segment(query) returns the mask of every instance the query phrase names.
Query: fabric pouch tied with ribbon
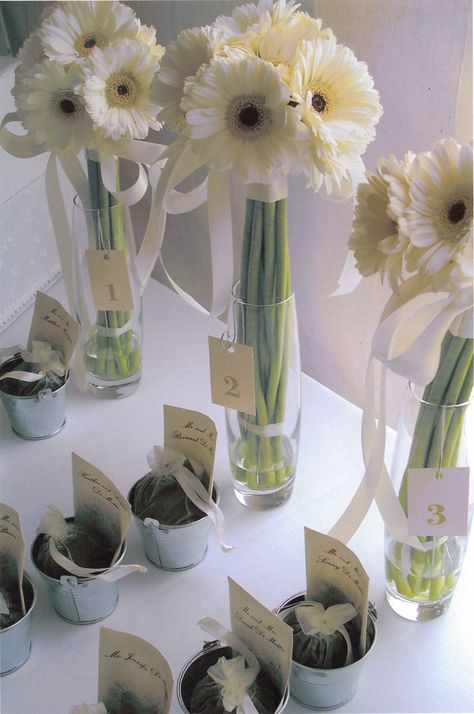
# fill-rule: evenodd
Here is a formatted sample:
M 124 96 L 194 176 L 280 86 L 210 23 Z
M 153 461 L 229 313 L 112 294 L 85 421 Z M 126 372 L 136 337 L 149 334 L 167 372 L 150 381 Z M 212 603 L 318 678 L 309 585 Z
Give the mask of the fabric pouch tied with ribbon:
M 171 526 L 186 525 L 202 518 L 205 513 L 216 526 L 220 547 L 225 551 L 233 550 L 233 546 L 226 545 L 223 541 L 223 530 L 224 520 L 222 512 L 209 494 L 208 475 L 200 462 L 172 449 L 155 446 L 147 456 L 150 472 L 137 482 L 131 492 L 130 500 L 134 514 L 144 522 Z
M 358 613 L 355 607 L 349 603 L 335 604 L 325 609 L 321 602 L 305 601 L 297 606 L 289 608 L 281 613 L 283 620 L 292 627 L 294 633 L 293 644 L 293 660 L 305 666 L 320 669 L 332 669 L 346 666 L 354 662 L 353 643 L 357 643 L 359 637 L 352 622 Z
M 232 657 L 220 656 L 212 666 L 208 668 L 207 673 L 195 686 L 191 698 L 191 714 L 223 714 L 228 711 L 237 714 L 274 714 L 278 707 L 281 697 L 275 684 L 256 657 L 238 637 L 211 618 L 203 618 L 198 624 L 206 632 L 219 638 L 220 642 L 232 649 Z
M 47 389 L 54 391 L 64 384 L 66 372 L 63 354 L 52 347 L 50 343 L 40 340 L 32 340 L 31 351 L 24 349 L 18 345 L 13 347 L 0 350 L 0 356 L 18 357 L 14 369 L 0 372 L 0 390 L 10 395 L 29 397 Z

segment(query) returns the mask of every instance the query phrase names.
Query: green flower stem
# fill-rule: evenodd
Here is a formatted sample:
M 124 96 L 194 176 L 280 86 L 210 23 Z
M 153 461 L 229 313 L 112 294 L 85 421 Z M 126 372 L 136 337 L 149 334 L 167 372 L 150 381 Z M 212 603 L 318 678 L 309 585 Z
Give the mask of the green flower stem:
M 91 207 L 99 211 L 93 217 L 93 242 L 92 247 L 102 250 L 126 250 L 127 246 L 125 231 L 125 220 L 123 208 L 114 196 L 108 192 L 102 180 L 99 163 L 88 158 L 87 163 Z M 139 347 L 132 348 L 135 336 L 133 330 L 127 330 L 124 334 L 117 336 L 96 335 L 95 339 L 97 359 L 89 361 L 89 370 L 100 377 L 108 379 L 125 378 L 139 369 L 141 361 L 141 351 Z M 132 313 L 122 310 L 97 311 L 97 324 L 105 328 L 116 329 L 123 327 L 130 319 Z M 120 189 L 119 177 L 117 172 L 117 189 Z
M 239 298 L 248 305 L 244 308 L 237 303 L 238 309 L 245 310 L 244 320 L 239 319 L 237 338 L 240 343 L 253 345 L 256 399 L 256 417 L 241 414 L 247 424 L 263 427 L 284 419 L 286 390 L 287 352 L 289 343 L 286 305 L 279 305 L 290 296 L 289 262 L 286 229 L 286 200 L 273 203 L 247 200 L 242 255 L 240 289 Z M 245 469 L 236 469 L 236 477 L 247 482 L 251 488 L 271 488 L 285 479 L 290 471 L 283 464 L 282 438 L 258 436 L 243 425 L 241 429 L 241 452 L 245 465 Z M 271 306 L 261 310 L 260 305 Z
M 473 386 L 473 339 L 454 336 L 448 331 L 443 341 L 439 366 L 433 381 L 425 387 L 416 423 L 409 457 L 399 493 L 399 501 L 407 513 L 407 473 L 409 468 L 431 468 L 456 466 L 458 451 L 465 413 L 467 407 L 459 406 L 467 403 L 471 397 Z M 437 601 L 456 584 L 456 571 L 444 572 L 444 551 L 448 547 L 446 539 L 431 537 L 419 537 L 421 542 L 435 543 L 435 547 L 426 552 L 410 548 L 411 573 L 406 580 L 402 577 L 401 571 L 392 564 L 387 563 L 387 576 L 393 580 L 399 594 L 409 598 L 421 597 L 428 600 Z

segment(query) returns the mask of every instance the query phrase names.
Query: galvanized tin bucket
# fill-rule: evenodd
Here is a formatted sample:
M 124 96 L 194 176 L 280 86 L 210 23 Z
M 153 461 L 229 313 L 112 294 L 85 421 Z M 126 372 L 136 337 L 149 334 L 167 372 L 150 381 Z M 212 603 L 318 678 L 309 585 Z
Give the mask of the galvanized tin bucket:
M 159 567 L 165 570 L 182 570 L 194 567 L 203 560 L 206 554 L 208 545 L 208 537 L 211 521 L 209 517 L 205 515 L 200 519 L 186 525 L 157 525 L 151 522 L 146 523 L 133 513 L 142 540 L 145 552 L 149 560 Z M 132 507 L 133 512 L 133 492 L 138 482 L 135 483 L 128 495 L 128 500 Z M 219 500 L 219 495 L 215 484 L 213 490 L 213 499 L 216 504 Z
M 334 709 L 347 703 L 356 693 L 360 677 L 367 658 L 372 652 L 376 637 L 376 610 L 370 603 L 369 608 L 369 618 L 367 628 L 367 651 L 363 657 L 350 665 L 330 670 L 311 668 L 292 661 L 290 676 L 290 687 L 291 695 L 299 702 L 310 709 L 323 710 Z M 286 600 L 277 610 L 277 615 L 283 610 L 297 604 L 305 599 L 305 593 L 301 593 Z
M 177 697 L 182 710 L 187 714 L 191 714 L 191 700 L 194 689 L 198 682 L 205 677 L 209 668 L 216 663 L 219 658 L 223 656 L 232 657 L 232 648 L 224 644 L 217 640 L 217 641 L 205 643 L 202 650 L 192 657 L 184 666 L 179 675 L 177 682 Z M 288 687 L 274 714 L 280 714 L 286 707 L 290 693 Z
M 102 620 L 112 613 L 116 606 L 118 599 L 118 581 L 107 582 L 96 577 L 84 578 L 71 575 L 64 575 L 57 579 L 51 577 L 42 572 L 37 565 L 36 558 L 42 535 L 34 540 L 31 550 L 31 555 L 33 563 L 48 586 L 49 595 L 53 606 L 57 613 L 65 620 L 74 624 L 91 624 Z M 115 565 L 119 565 L 124 556 L 126 547 L 124 543 L 120 557 Z
M 35 440 L 48 438 L 59 432 L 65 426 L 66 400 L 66 394 L 69 377 L 68 372 L 64 384 L 56 390 L 47 389 L 41 390 L 38 394 L 31 396 L 16 396 L 0 391 L 0 398 L 9 417 L 13 431 L 20 437 L 31 440 Z M 0 374 L 15 370 L 21 359 L 18 355 L 3 363 L 0 369 Z
M 31 630 L 33 610 L 36 603 L 36 596 L 33 584 L 28 575 L 24 571 L 23 578 L 23 590 L 26 613 L 20 620 L 6 628 L 0 630 L 0 676 L 6 675 L 18 669 L 25 663 L 29 656 L 31 649 Z

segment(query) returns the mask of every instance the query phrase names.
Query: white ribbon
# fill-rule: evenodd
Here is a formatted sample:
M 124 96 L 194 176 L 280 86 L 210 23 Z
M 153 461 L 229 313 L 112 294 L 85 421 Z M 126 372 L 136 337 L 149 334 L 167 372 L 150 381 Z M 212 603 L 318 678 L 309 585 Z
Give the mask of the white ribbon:
M 321 603 L 317 602 L 308 601 L 294 608 L 296 618 L 304 634 L 310 636 L 321 636 L 321 638 L 326 638 L 331 636 L 338 632 L 342 635 L 346 643 L 347 651 L 346 656 L 345 667 L 353 662 L 353 653 L 351 641 L 344 624 L 353 619 L 358 614 L 356 609 L 351 603 L 336 604 L 325 609 Z
M 408 279 L 398 293 L 390 298 L 384 310 L 379 325 L 374 334 L 366 381 L 366 402 L 363 410 L 361 435 L 365 472 L 361 482 L 349 505 L 329 532 L 331 536 L 345 543 L 353 536 L 363 521 L 374 498 L 389 533 L 398 542 L 420 550 L 428 550 L 430 546 L 409 534 L 408 520 L 391 482 L 384 460 L 386 422 L 385 388 L 387 367 L 417 384 L 424 385 L 432 381 L 439 363 L 442 339 L 454 321 L 458 330 L 472 314 L 473 294 L 468 288 L 455 294 L 439 298 L 439 294 L 420 292 L 419 277 Z M 379 385 L 375 382 L 378 369 Z M 425 302 L 420 306 L 421 298 Z
M 96 325 L 95 330 L 96 334 L 107 337 L 118 337 L 130 330 L 132 324 L 132 320 L 128 320 L 124 325 L 118 328 L 114 328 L 101 325 Z
M 247 687 L 251 685 L 257 676 L 260 669 L 259 663 L 256 657 L 244 643 L 235 635 L 224 627 L 214 619 L 207 617 L 202 619 L 198 622 L 198 626 L 208 634 L 226 644 L 227 644 L 246 659 L 248 666 L 245 677 Z M 234 695 L 238 694 L 243 698 L 233 707 L 237 706 L 236 714 L 258 714 L 258 711 L 246 691 L 241 687 L 242 681 L 240 677 L 240 673 L 234 670 L 234 674 L 239 674 L 240 682 L 237 683 L 238 687 L 233 687 L 231 682 L 227 681 L 227 693 Z M 218 670 L 214 670 L 219 675 Z M 208 673 L 212 675 L 208 669 Z
M 157 479 L 171 475 L 178 483 L 191 502 L 208 516 L 216 528 L 219 545 L 225 553 L 236 548 L 225 544 L 223 539 L 224 517 L 221 511 L 201 481 L 188 469 L 183 465 L 186 457 L 181 453 L 168 448 L 164 450 L 156 445 L 147 457 L 151 472 Z M 146 519 L 144 523 L 148 522 L 157 523 L 155 519 Z
M 70 709 L 69 714 L 107 714 L 107 711 L 103 703 L 91 704 L 86 704 L 84 703 L 79 705 L 74 706 Z
M 247 431 L 255 434 L 261 437 L 267 437 L 269 438 L 283 435 L 286 433 L 285 426 L 283 422 L 274 423 L 260 426 L 252 423 L 244 416 L 239 415 L 238 419 L 239 425 Z
M 0 356 L 20 354 L 21 358 L 26 362 L 39 365 L 40 369 L 38 372 L 30 372 L 23 370 L 13 370 L 5 373 L 0 376 L 0 380 L 9 378 L 32 383 L 40 380 L 45 377 L 48 372 L 52 372 L 59 376 L 63 376 L 65 372 L 63 357 L 61 352 L 54 350 L 50 344 L 46 342 L 38 340 L 33 340 L 31 353 L 18 345 L 0 350 Z

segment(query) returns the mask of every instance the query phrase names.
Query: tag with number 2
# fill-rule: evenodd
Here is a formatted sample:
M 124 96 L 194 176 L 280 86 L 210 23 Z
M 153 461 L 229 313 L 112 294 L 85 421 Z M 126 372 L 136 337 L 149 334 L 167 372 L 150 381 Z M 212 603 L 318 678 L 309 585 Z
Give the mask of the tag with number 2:
M 469 492 L 469 467 L 455 467 L 453 468 L 442 468 L 408 469 L 408 510 L 408 526 L 410 535 L 427 536 L 467 536 Z
M 209 336 L 209 346 L 210 368 L 212 402 L 236 410 L 252 415 L 256 415 L 255 402 L 255 388 L 253 351 L 252 347 Z

